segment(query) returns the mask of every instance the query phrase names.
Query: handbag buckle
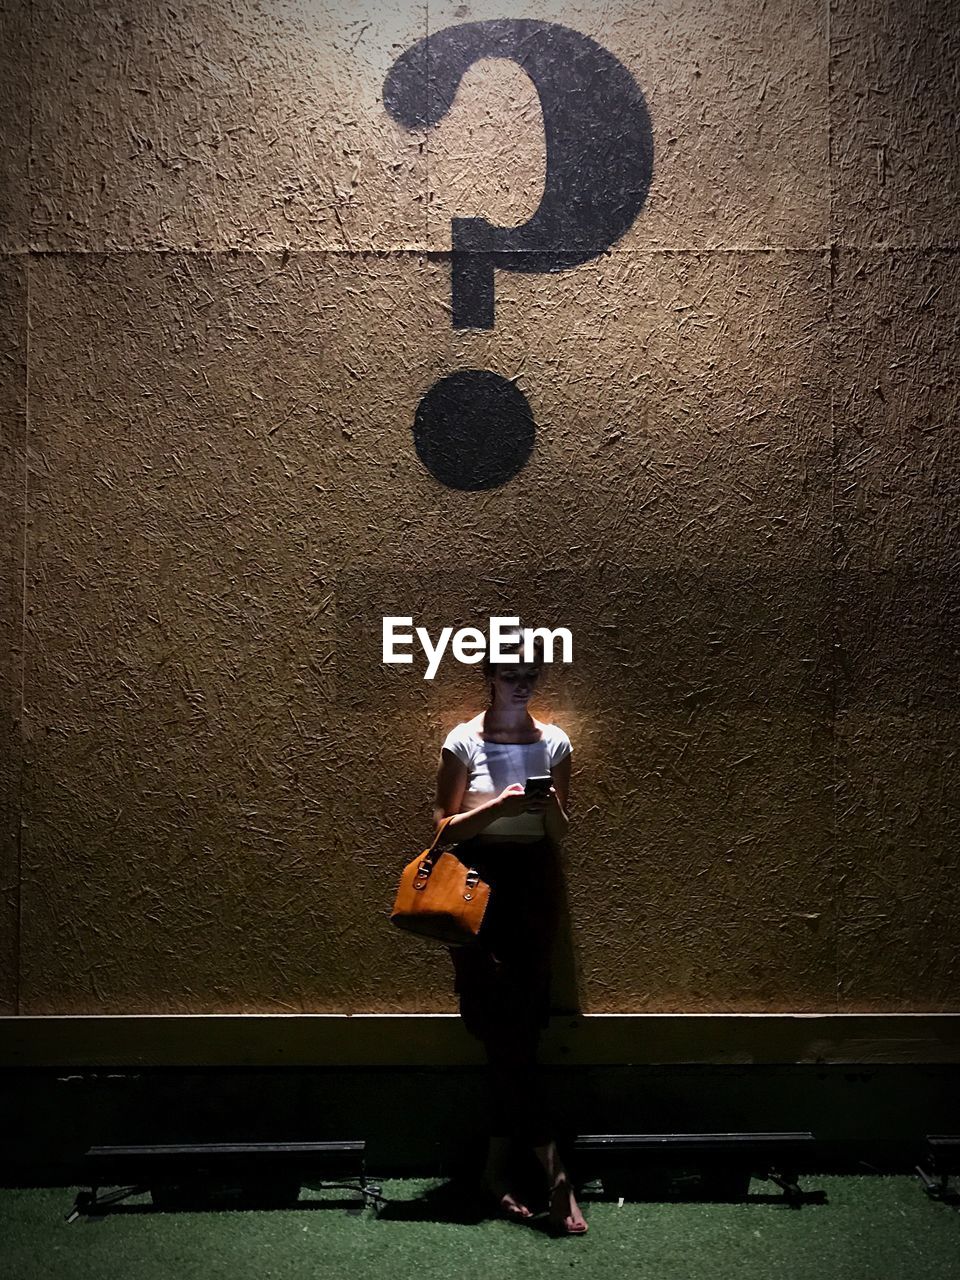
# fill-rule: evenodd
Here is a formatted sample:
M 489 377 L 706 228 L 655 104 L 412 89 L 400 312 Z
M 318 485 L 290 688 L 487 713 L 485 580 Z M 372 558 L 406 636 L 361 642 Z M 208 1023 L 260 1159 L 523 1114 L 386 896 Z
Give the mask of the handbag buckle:
M 465 879 L 466 888 L 472 889 L 479 883 L 479 872 L 474 869 L 469 869 Z

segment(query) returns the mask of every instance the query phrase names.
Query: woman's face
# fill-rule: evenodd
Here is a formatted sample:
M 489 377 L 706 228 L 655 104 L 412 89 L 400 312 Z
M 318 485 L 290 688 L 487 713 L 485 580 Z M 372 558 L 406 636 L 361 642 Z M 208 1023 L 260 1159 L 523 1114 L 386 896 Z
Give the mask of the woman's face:
M 515 666 L 503 666 L 495 668 L 491 680 L 494 701 L 501 705 L 525 705 L 533 696 L 541 672 L 537 666 L 520 663 Z

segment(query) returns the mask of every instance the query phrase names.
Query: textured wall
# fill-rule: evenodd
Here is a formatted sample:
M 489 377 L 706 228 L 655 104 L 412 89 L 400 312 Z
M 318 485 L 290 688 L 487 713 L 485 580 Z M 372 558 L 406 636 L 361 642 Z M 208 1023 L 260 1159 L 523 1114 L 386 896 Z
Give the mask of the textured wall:
M 576 664 L 550 673 L 539 712 L 567 727 L 575 743 L 574 825 L 567 849 L 570 921 L 566 979 L 588 1011 L 940 1010 L 957 1008 L 958 674 L 957 615 L 957 32 L 948 5 L 893 0 L 698 0 L 540 5 L 251 0 L 175 4 L 32 1 L 6 8 L 0 56 L 5 216 L 0 258 L 4 535 L 0 600 L 4 813 L 0 859 L 0 1012 L 452 1011 L 445 964 L 424 984 L 423 953 L 385 922 L 401 861 L 425 842 L 439 742 L 448 726 L 479 708 L 477 675 L 447 662 L 434 684 L 380 662 L 380 617 L 408 613 L 433 630 L 508 612 L 575 631 Z M 608 253 L 564 274 L 497 274 L 493 330 L 451 327 L 450 218 L 521 224 L 537 207 L 546 169 L 539 100 L 527 75 L 504 59 L 475 63 L 442 125 L 408 132 L 383 110 L 381 87 L 393 60 L 429 30 L 501 16 L 532 16 L 585 32 L 627 65 L 648 102 L 654 137 L 654 177 L 644 209 Z M 410 434 L 417 401 L 440 376 L 466 366 L 515 377 L 539 424 L 533 457 L 512 483 L 485 492 L 445 489 L 420 464 Z

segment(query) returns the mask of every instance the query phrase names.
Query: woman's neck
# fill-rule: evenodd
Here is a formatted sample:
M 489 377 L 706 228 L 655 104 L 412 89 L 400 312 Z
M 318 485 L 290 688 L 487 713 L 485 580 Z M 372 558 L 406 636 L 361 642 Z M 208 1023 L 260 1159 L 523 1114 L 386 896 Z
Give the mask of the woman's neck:
M 503 707 L 494 704 L 485 711 L 483 718 L 483 727 L 485 732 L 497 733 L 512 732 L 529 732 L 535 727 L 535 723 L 528 710 L 526 705 Z

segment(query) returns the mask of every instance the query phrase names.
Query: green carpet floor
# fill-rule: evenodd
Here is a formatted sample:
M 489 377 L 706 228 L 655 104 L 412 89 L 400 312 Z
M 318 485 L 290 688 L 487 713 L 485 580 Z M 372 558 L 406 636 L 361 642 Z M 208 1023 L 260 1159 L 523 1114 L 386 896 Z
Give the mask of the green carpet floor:
M 804 1192 L 822 1190 L 825 1202 L 792 1209 L 778 1201 L 779 1192 L 769 1183 L 753 1180 L 746 1203 L 583 1202 L 591 1230 L 584 1238 L 555 1240 L 534 1229 L 496 1220 L 473 1220 L 437 1180 L 387 1181 L 381 1188 L 389 1203 L 378 1219 L 370 1208 L 354 1215 L 333 1201 L 340 1193 L 304 1188 L 299 1206 L 292 1209 L 160 1213 L 144 1195 L 99 1220 L 66 1221 L 76 1188 L 0 1189 L 0 1276 L 7 1280 L 283 1280 L 308 1276 L 395 1280 L 453 1277 L 464 1280 L 511 1280 L 515 1277 L 580 1275 L 618 1280 L 708 1280 L 914 1280 L 918 1277 L 960 1280 L 960 1211 L 928 1199 L 917 1180 L 907 1176 L 808 1176 L 800 1179 Z

